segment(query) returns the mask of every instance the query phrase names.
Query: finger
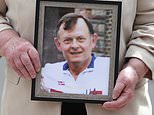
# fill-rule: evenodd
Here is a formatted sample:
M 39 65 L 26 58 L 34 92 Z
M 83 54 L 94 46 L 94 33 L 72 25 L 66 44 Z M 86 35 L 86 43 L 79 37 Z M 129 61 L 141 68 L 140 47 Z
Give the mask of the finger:
M 16 66 L 12 58 L 11 58 L 7 60 L 9 65 L 9 67 L 10 65 L 12 69 L 17 73 L 19 77 L 22 77 L 23 75 Z
M 19 57 L 15 57 L 17 58 L 13 58 L 15 59 L 13 60 L 15 65 L 18 70 L 22 73 L 23 77 L 28 78 L 30 78 L 30 75 L 21 61 Z
M 128 89 L 126 90 L 125 88 L 124 90 L 118 99 L 113 101 L 104 103 L 103 106 L 105 109 L 113 110 L 122 108 L 123 107 L 130 102 L 133 97 L 133 93 L 134 94 L 132 89 Z
M 117 82 L 114 89 L 113 90 L 112 98 L 115 99 L 117 99 L 120 95 L 125 87 L 125 84 L 122 82 L 118 82 L 117 80 Z
M 36 71 L 37 72 L 39 72 L 41 67 L 39 56 L 38 52 L 34 49 L 30 49 L 29 51 L 28 49 L 28 53 L 31 60 Z
M 35 78 L 36 74 L 36 72 L 29 57 L 27 53 L 23 53 L 20 57 L 20 59 L 23 64 L 31 77 L 31 78 Z
M 129 101 L 128 95 L 121 95 L 118 99 L 110 102 L 107 102 L 103 104 L 103 108 L 107 109 L 108 110 L 116 110 L 121 108 L 125 106 Z

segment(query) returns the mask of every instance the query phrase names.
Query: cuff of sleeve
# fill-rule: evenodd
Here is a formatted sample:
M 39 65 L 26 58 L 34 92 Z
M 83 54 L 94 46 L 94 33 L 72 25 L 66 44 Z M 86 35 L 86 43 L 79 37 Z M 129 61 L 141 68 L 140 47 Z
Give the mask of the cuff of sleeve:
M 10 24 L 10 22 L 8 18 L 6 17 L 1 17 L 0 15 L 0 31 L 2 31 L 8 29 L 13 29 Z
M 2 31 L 8 29 L 13 29 L 10 25 L 4 24 L 0 24 L 0 31 Z
M 147 66 L 151 71 L 152 75 L 152 79 L 154 79 L 154 63 L 153 65 L 154 56 L 146 50 L 137 46 L 132 45 L 132 46 L 129 47 L 126 53 L 125 57 L 127 58 L 134 57 L 142 60 Z

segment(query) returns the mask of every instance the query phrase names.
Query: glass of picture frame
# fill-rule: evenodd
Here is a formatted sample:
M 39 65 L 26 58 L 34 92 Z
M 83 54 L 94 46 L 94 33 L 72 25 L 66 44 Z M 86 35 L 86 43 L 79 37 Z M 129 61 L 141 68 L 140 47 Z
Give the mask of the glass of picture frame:
M 105 0 L 100 1 L 72 0 L 37 0 L 36 10 L 35 29 L 35 40 L 34 45 L 38 51 L 40 56 L 42 67 L 41 71 L 38 73 L 36 78 L 32 80 L 32 88 L 31 99 L 39 101 L 68 101 L 75 102 L 98 103 L 102 103 L 106 101 L 112 101 L 112 93 L 114 86 L 115 81 L 118 75 L 118 68 L 119 50 L 120 34 L 121 12 L 121 7 L 122 3 L 119 1 L 103 1 Z M 97 33 L 99 40 L 98 38 L 96 46 L 93 50 L 93 54 L 95 55 L 95 58 L 99 57 L 103 57 L 107 61 L 98 63 L 93 66 L 98 68 L 93 70 L 92 69 L 91 74 L 83 75 L 80 80 L 76 79 L 70 79 L 71 76 L 67 75 L 70 74 L 69 69 L 65 70 L 59 66 L 64 66 L 67 62 L 63 56 L 63 54 L 57 50 L 57 48 L 54 42 L 54 38 L 56 35 L 56 26 L 60 18 L 69 13 L 76 13 L 82 15 L 87 18 L 88 18 L 94 29 L 95 33 Z M 50 65 L 55 65 L 51 67 Z

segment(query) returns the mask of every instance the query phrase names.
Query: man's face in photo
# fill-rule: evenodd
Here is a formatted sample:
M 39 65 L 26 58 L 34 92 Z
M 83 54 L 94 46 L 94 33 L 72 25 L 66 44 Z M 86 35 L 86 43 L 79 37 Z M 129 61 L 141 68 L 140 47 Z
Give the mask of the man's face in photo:
M 87 25 L 83 19 L 82 18 L 78 18 L 77 23 L 71 28 L 72 29 L 64 30 L 64 22 L 60 27 L 58 32 L 58 36 L 56 44 L 57 48 L 62 52 L 65 59 L 68 60 L 69 63 L 85 63 L 85 61 L 87 61 L 91 60 L 91 57 L 92 49 L 95 47 L 97 39 L 97 35 L 96 34 L 92 35 L 90 33 Z

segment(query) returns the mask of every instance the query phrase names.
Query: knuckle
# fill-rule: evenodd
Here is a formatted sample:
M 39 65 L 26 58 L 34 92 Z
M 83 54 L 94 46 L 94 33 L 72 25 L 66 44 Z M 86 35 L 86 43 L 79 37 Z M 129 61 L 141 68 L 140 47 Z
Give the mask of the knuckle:
M 34 61 L 38 61 L 38 55 L 33 55 L 33 57 L 31 57 Z
M 21 55 L 20 58 L 22 62 L 26 67 L 30 67 L 31 65 L 31 61 L 30 61 L 28 56 L 26 55 L 28 54 L 23 54 L 25 55 Z
M 25 41 L 25 39 L 20 46 L 29 47 L 31 45 L 29 41 Z
M 114 93 L 117 97 L 118 94 L 119 96 L 121 92 L 121 90 L 116 89 L 115 88 Z
M 22 59 L 23 64 L 27 67 L 30 67 L 31 65 L 31 64 L 28 59 L 24 59 L 23 61 Z
M 17 68 L 19 69 L 23 68 L 23 65 L 18 61 L 15 62 Z
M 130 83 L 131 85 L 131 79 L 130 79 L 127 77 L 125 75 L 121 81 L 121 83 L 125 86 L 129 85 Z
M 28 50 L 29 55 L 33 58 L 38 58 L 39 55 L 35 48 L 32 48 Z
M 30 75 L 36 75 L 36 73 L 34 69 L 35 68 L 30 68 L 29 71 Z
M 25 51 L 26 53 L 27 48 L 28 50 L 30 46 L 31 48 L 31 44 L 27 41 L 25 41 L 16 47 L 16 51 L 21 51 L 21 52 Z

